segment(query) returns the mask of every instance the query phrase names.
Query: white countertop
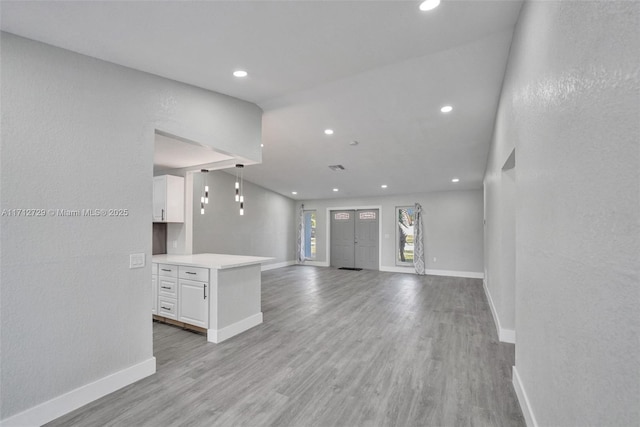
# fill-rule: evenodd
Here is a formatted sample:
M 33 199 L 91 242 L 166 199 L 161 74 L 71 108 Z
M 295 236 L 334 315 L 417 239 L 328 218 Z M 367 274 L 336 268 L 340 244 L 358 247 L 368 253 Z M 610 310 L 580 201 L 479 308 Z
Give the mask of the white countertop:
M 251 265 L 264 263 L 276 259 L 271 257 L 265 257 L 245 256 L 221 254 L 217 254 L 201 253 L 203 254 L 181 255 L 162 254 L 152 256 L 152 262 L 157 263 L 180 265 L 185 265 L 189 266 L 216 269 L 225 269 Z

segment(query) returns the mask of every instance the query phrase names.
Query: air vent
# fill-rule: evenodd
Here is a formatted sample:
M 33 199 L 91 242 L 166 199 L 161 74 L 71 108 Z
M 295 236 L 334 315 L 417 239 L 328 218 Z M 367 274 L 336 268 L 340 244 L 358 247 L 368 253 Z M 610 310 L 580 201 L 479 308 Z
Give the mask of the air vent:
M 341 171 L 345 170 L 344 166 L 337 164 L 339 165 L 330 165 L 329 168 L 334 171 Z

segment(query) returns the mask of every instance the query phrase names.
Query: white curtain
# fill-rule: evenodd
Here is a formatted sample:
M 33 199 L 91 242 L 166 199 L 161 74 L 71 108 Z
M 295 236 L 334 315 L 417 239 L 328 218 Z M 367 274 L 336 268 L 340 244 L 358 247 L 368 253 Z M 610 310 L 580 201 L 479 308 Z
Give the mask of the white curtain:
M 297 256 L 299 264 L 305 262 L 305 237 L 304 232 L 305 228 L 304 219 L 304 205 L 301 203 L 299 211 L 299 219 L 297 241 Z
M 425 265 L 424 242 L 423 219 L 423 212 L 420 203 L 415 203 L 414 226 L 414 267 L 418 275 L 425 275 Z

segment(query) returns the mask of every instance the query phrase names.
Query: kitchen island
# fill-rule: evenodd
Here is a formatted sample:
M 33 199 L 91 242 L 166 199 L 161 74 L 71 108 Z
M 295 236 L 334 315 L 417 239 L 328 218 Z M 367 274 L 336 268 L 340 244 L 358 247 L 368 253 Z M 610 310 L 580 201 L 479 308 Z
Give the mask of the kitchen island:
M 189 255 L 153 255 L 152 262 L 153 315 L 156 319 L 206 332 L 208 342 L 219 343 L 262 323 L 263 319 L 261 308 L 261 264 L 274 258 L 205 253 Z

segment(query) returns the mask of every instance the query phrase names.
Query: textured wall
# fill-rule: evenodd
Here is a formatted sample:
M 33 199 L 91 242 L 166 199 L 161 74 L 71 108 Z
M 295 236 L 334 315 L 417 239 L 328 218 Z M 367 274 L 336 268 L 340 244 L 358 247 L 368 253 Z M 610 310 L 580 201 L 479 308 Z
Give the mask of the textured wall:
M 295 261 L 296 242 L 295 217 L 295 201 L 244 180 L 245 212 L 243 216 L 239 216 L 239 204 L 234 201 L 235 193 L 234 187 L 235 175 L 220 171 L 212 171 L 205 175 L 209 190 L 209 203 L 206 207 L 204 216 L 200 214 L 200 199 L 203 174 L 199 173 L 194 174 L 193 215 L 193 253 L 225 253 L 229 254 L 274 257 L 273 263 Z
M 640 4 L 636 2 L 561 2 L 525 2 L 515 34 L 498 114 L 488 174 L 490 179 L 512 147 L 516 146 L 516 368 L 539 426 L 628 426 L 640 424 L 640 326 L 639 245 L 640 189 Z M 488 218 L 495 214 L 494 207 L 488 204 Z
M 444 270 L 481 273 L 483 268 L 483 232 L 482 225 L 483 203 L 481 190 L 439 192 L 356 199 L 336 199 L 304 201 L 305 210 L 317 210 L 317 262 L 328 262 L 326 255 L 327 245 L 327 208 L 367 206 L 381 206 L 382 234 L 382 243 L 381 266 L 395 268 L 396 230 L 395 207 L 400 206 L 409 206 L 419 201 L 424 211 L 425 243 L 425 253 L 427 270 Z M 436 262 L 432 261 L 434 257 L 438 258 Z
M 2 32 L 1 93 L 2 141 L 0 206 L 4 209 L 31 208 L 56 209 L 111 208 L 129 209 L 129 216 L 116 218 L 69 217 L 1 217 L 0 226 L 2 247 L 0 301 L 1 333 L 0 415 L 2 419 L 153 357 L 150 315 L 150 263 L 143 269 L 129 269 L 129 253 L 144 252 L 149 262 L 151 255 L 152 172 L 154 127 L 179 132 L 183 128 L 210 141 L 234 141 L 233 152 L 258 160 L 262 111 L 255 105 L 107 63 L 7 34 Z

